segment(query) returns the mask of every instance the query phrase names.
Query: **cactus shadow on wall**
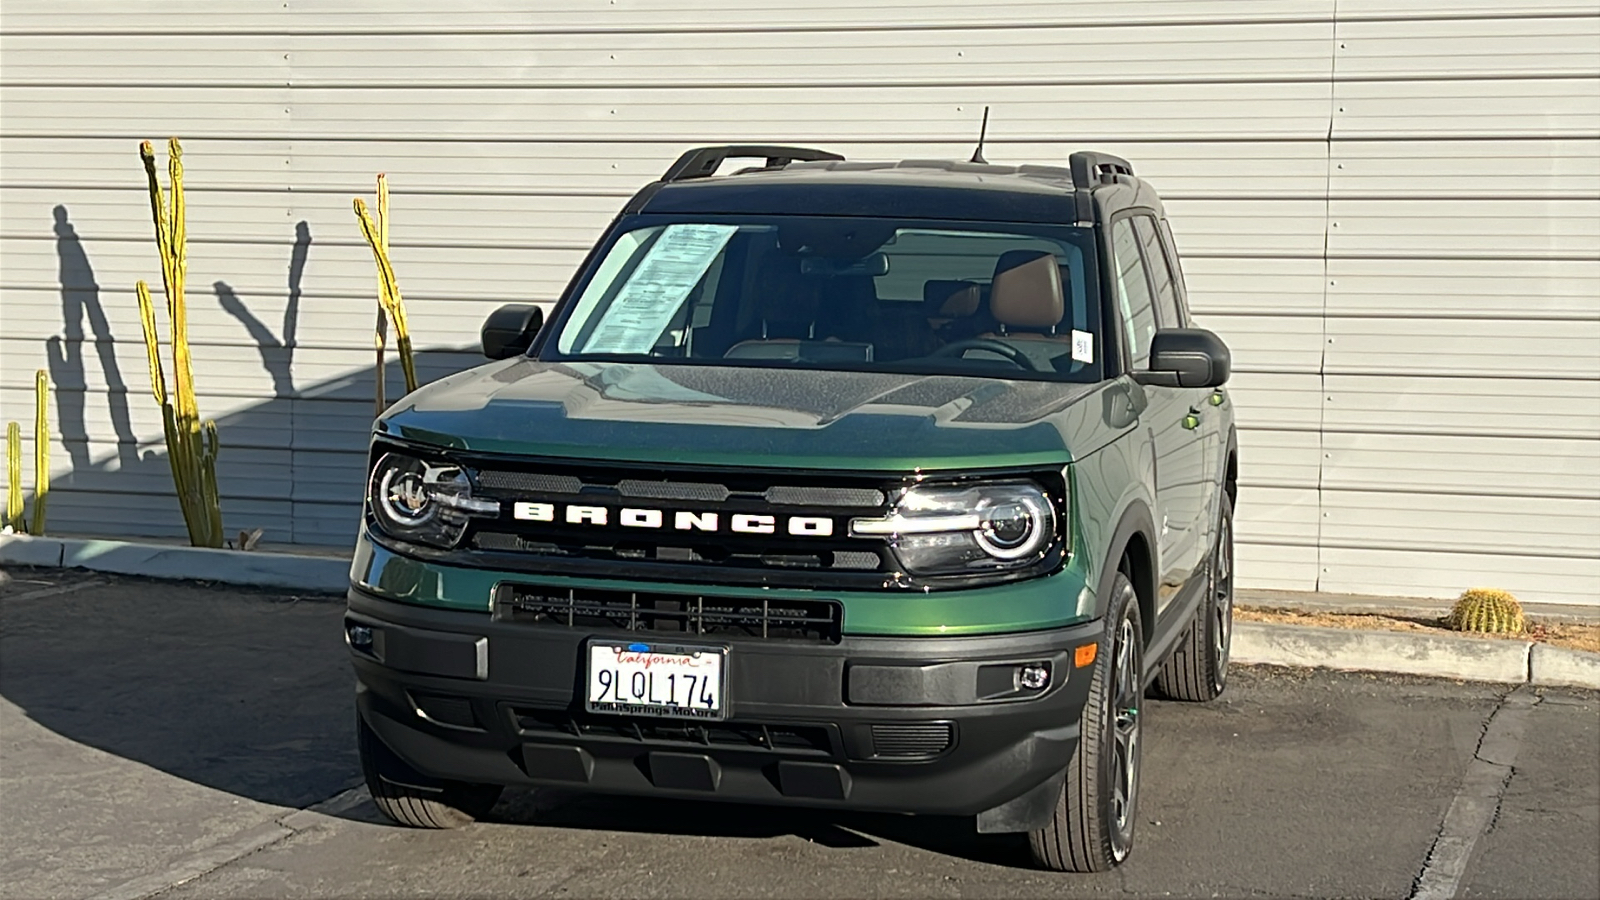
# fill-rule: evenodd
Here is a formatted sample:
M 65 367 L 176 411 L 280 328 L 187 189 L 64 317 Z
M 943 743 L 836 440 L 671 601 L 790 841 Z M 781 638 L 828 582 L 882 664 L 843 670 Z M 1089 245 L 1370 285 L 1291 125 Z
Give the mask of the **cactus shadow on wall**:
M 304 272 L 313 244 L 309 224 L 300 221 L 288 253 L 285 312 L 278 333 L 251 310 L 250 300 L 221 280 L 212 284 L 219 306 L 241 323 L 261 360 L 260 376 L 271 385 L 270 397 L 218 416 L 223 401 L 206 391 L 217 384 L 203 361 L 195 371 L 203 415 L 216 418 L 221 440 L 218 466 L 226 537 L 261 526 L 266 544 L 305 543 L 348 547 L 353 539 L 363 482 L 364 451 L 370 436 L 374 387 L 371 363 L 346 371 L 326 374 L 295 359 Z M 48 532 L 121 538 L 183 539 L 185 531 L 159 429 L 146 423 L 143 447 L 132 421 L 158 419 L 143 365 L 127 379 L 118 363 L 116 341 L 144 355 L 139 333 L 113 335 L 94 269 L 64 206 L 56 206 L 54 212 L 64 331 L 44 341 L 55 401 L 52 427 L 66 448 L 73 470 L 53 478 Z M 474 347 L 422 350 L 415 355 L 419 378 L 423 384 L 485 362 Z M 87 407 L 101 401 L 101 382 L 116 443 L 114 455 L 106 453 L 103 419 Z M 230 393 L 268 393 L 237 366 L 231 373 Z M 386 396 L 397 399 L 405 393 L 398 365 L 386 367 Z M 149 406 L 137 417 L 130 414 L 130 403 Z M 357 343 L 368 335 L 334 335 Z M 115 292 L 111 302 L 132 302 Z

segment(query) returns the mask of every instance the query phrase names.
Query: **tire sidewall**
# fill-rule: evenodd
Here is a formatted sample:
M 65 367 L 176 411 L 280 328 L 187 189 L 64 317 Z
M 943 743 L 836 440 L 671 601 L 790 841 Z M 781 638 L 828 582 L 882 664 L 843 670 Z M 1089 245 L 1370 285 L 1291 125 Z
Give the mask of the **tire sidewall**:
M 1114 785 L 1119 776 L 1116 765 L 1116 707 L 1115 659 L 1117 651 L 1117 636 L 1126 620 L 1132 619 L 1135 644 L 1132 650 L 1132 658 L 1137 669 L 1137 684 L 1143 685 L 1143 641 L 1142 620 L 1135 590 L 1125 574 L 1118 572 L 1113 581 L 1111 601 L 1105 618 L 1106 628 L 1100 647 L 1096 677 L 1102 680 L 1103 688 L 1096 713 L 1099 751 L 1097 806 L 1104 836 L 1103 849 L 1114 866 L 1124 861 L 1131 851 L 1136 831 L 1140 777 L 1139 758 L 1142 754 L 1142 727 L 1136 744 L 1134 789 L 1128 805 L 1128 817 L 1125 837 L 1119 835 L 1114 804 Z
M 1206 658 L 1214 695 L 1220 695 L 1226 687 L 1228 670 L 1231 653 L 1234 560 L 1233 555 L 1233 521 L 1231 500 L 1224 491 L 1219 500 L 1217 538 L 1208 564 L 1207 595 L 1202 608 L 1206 623 L 1204 631 Z M 1220 615 L 1225 603 L 1227 624 L 1219 645 Z M 1225 563 L 1228 582 L 1224 594 L 1223 577 Z

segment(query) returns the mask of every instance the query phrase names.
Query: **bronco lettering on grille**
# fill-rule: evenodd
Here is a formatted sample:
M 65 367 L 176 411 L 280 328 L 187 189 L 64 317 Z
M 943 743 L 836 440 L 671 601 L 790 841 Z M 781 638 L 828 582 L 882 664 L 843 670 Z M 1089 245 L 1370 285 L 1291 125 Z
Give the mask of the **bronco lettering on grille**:
M 520 521 L 589 526 L 618 525 L 625 528 L 664 529 L 715 533 L 721 531 L 750 534 L 783 534 L 806 537 L 831 537 L 834 533 L 834 521 L 831 517 L 736 514 L 725 517 L 716 512 L 673 511 L 669 516 L 666 510 L 628 507 L 616 509 L 601 506 L 571 505 L 537 502 L 515 502 L 513 506 L 513 518 Z

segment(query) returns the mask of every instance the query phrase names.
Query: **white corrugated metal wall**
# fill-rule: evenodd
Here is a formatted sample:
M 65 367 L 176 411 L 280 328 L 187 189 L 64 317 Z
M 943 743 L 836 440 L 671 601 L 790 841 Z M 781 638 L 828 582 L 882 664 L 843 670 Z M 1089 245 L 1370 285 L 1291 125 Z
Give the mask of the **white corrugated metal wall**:
M 385 170 L 394 186 L 394 254 L 414 330 L 434 375 L 469 363 L 480 317 L 499 302 L 552 298 L 620 202 L 691 143 L 784 141 L 820 145 L 863 159 L 967 155 L 982 106 L 991 104 L 990 159 L 1059 163 L 1069 149 L 1090 145 L 1126 155 L 1168 198 L 1197 311 L 1234 346 L 1243 437 L 1240 574 L 1249 587 L 1437 595 L 1488 582 L 1537 600 L 1600 604 L 1600 14 L 1590 0 L 1120 0 L 1116 2 L 913 0 L 795 4 L 756 0 L 347 0 L 116 2 L 97 0 L 3 0 L 0 24 L 0 417 L 30 421 L 32 371 L 48 367 L 56 381 L 53 529 L 129 536 L 180 534 L 131 288 L 159 274 L 136 147 L 140 138 L 184 137 L 190 202 L 190 319 L 203 412 L 222 423 L 221 476 L 229 528 L 266 527 L 268 541 L 343 544 L 351 538 L 369 410 L 373 270 L 349 206 Z

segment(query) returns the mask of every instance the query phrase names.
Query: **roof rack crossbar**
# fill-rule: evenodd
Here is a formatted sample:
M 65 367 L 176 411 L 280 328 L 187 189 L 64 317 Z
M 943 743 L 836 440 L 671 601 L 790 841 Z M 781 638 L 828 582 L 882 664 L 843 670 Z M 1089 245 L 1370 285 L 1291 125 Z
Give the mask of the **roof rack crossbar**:
M 730 145 L 694 148 L 682 154 L 659 180 L 665 183 L 708 177 L 728 158 L 765 158 L 765 168 L 781 168 L 795 161 L 816 161 L 845 160 L 842 155 L 817 149 L 782 146 L 748 145 Z
M 1081 222 L 1093 222 L 1092 190 L 1096 183 L 1112 183 L 1117 175 L 1134 176 L 1131 164 L 1119 157 L 1097 151 L 1081 151 L 1070 154 L 1069 163 L 1074 189 L 1077 219 Z

